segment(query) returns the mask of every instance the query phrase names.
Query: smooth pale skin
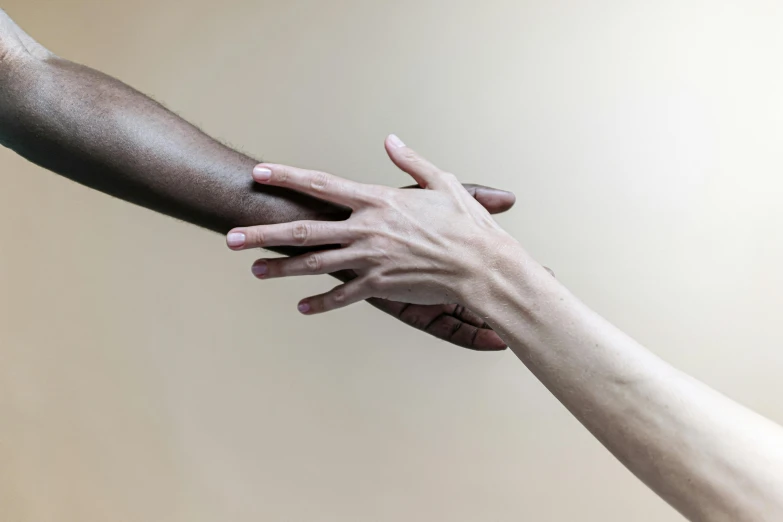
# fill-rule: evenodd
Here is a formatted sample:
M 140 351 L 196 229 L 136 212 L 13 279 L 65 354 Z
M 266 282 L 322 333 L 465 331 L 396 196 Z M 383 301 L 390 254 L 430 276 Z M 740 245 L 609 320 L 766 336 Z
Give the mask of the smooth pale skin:
M 586 306 L 529 256 L 522 246 L 499 227 L 489 214 L 466 193 L 452 174 L 444 173 L 391 135 L 385 144 L 392 161 L 427 191 L 409 191 L 357 183 L 324 173 L 271 164 L 257 165 L 253 175 L 257 183 L 289 188 L 354 209 L 351 218 L 342 222 L 303 222 L 232 229 L 228 245 L 235 250 L 282 245 L 342 245 L 340 249 L 324 251 L 288 259 L 257 260 L 253 272 L 261 279 L 325 273 L 352 268 L 359 277 L 327 293 L 303 300 L 298 307 L 303 314 L 315 314 L 337 309 L 374 296 L 423 304 L 456 304 L 479 312 L 537 378 L 634 474 L 689 519 L 703 521 L 783 521 L 783 429 L 667 364 Z

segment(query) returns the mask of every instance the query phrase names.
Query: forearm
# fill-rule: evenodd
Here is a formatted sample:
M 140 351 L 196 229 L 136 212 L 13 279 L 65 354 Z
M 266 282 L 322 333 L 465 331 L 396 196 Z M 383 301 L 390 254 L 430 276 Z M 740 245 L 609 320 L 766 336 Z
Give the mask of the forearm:
M 221 233 L 237 225 L 284 222 L 303 219 L 341 219 L 347 216 L 346 210 L 287 191 L 255 185 L 249 175 L 257 161 L 221 144 L 152 100 L 117 80 L 89 68 L 55 57 L 11 62 L 2 63 L 0 107 L 0 138 L 4 144 L 32 162 L 94 189 Z
M 99 72 L 58 58 L 28 35 L 0 8 L 0 142 L 37 164 L 97 190 L 224 234 L 234 227 L 308 220 L 343 220 L 351 214 L 348 209 L 291 191 L 253 183 L 251 172 L 257 161 L 224 146 L 145 96 L 118 81 Z M 470 312 L 456 307 L 423 307 L 373 298 L 371 304 L 411 326 L 458 345 L 478 349 L 502 349 L 502 341 Z M 464 187 L 492 213 L 503 212 L 514 204 L 514 194 L 474 185 Z M 266 248 L 291 256 L 310 250 L 326 250 L 322 245 L 303 246 L 303 240 L 292 246 Z M 353 271 L 341 270 L 331 274 L 344 281 L 355 278 Z
M 528 367 L 572 413 L 626 466 L 649 486 L 685 515 L 695 520 L 783 520 L 783 429 L 670 366 L 586 307 L 528 257 L 521 248 L 509 247 L 482 293 L 486 297 L 476 296 L 474 305 Z

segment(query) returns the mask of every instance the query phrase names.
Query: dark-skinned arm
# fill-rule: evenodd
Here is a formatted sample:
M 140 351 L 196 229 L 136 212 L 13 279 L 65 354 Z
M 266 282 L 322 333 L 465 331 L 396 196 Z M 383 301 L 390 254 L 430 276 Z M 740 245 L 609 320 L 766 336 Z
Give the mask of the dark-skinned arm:
M 250 174 L 258 161 L 221 144 L 151 99 L 119 81 L 100 72 L 56 56 L 25 33 L 0 9 L 0 142 L 35 164 L 89 187 L 124 200 L 222 234 L 236 226 L 278 223 L 310 219 L 343 220 L 350 215 L 346 209 L 290 192 L 254 184 Z M 371 299 L 371 304 L 412 326 L 460 346 L 481 350 L 501 349 L 505 344 L 476 314 L 455 305 L 428 307 Z M 513 194 L 483 187 L 469 186 L 471 193 L 492 212 L 502 212 L 514 204 Z M 287 256 L 302 253 L 302 248 L 276 249 Z M 345 281 L 353 276 L 349 272 L 335 275 Z

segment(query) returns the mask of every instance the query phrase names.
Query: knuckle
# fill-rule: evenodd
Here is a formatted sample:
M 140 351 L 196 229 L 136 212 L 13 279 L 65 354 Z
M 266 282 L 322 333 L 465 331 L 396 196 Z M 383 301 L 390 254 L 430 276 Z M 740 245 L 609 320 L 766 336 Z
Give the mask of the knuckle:
M 356 240 L 362 240 L 371 236 L 372 232 L 371 233 L 372 228 L 359 219 L 354 219 L 356 220 L 349 221 L 346 227 L 347 235 Z
M 256 269 L 252 272 L 258 276 L 256 277 L 262 276 L 265 278 L 281 277 L 287 275 L 287 268 L 284 262 L 274 259 L 266 259 L 263 263 L 265 270 L 263 273 Z M 259 262 L 254 266 L 260 266 Z
M 366 286 L 375 294 L 382 291 L 384 285 L 382 279 L 379 275 L 373 274 L 366 277 Z
M 315 172 L 311 179 L 311 185 L 312 189 L 319 191 L 325 191 L 328 186 L 330 181 L 329 177 L 326 173 L 320 172 Z
M 346 195 L 347 193 L 350 199 L 364 205 L 371 206 L 378 199 L 377 192 L 371 187 L 366 187 L 363 189 L 354 185 L 348 185 L 344 188 Z
M 443 172 L 441 175 L 444 180 L 450 183 L 455 184 L 459 184 L 457 177 L 453 173 L 449 172 Z
M 262 246 L 266 243 L 266 238 L 264 232 L 258 228 L 254 228 L 247 231 L 247 233 L 250 245 L 255 246 Z
M 411 163 L 419 163 L 421 160 L 417 153 L 414 151 L 410 149 L 406 149 L 403 153 L 403 159 Z
M 338 288 L 333 292 L 331 296 L 334 303 L 344 303 L 347 297 L 347 292 L 342 288 Z
M 297 243 L 302 244 L 306 243 L 311 234 L 310 225 L 303 223 L 299 223 L 293 226 L 292 232 L 293 240 Z
M 317 272 L 321 270 L 322 264 L 322 257 L 318 254 L 311 254 L 306 258 L 305 263 L 306 268 L 311 272 Z
M 373 203 L 378 207 L 384 208 L 388 208 L 395 207 L 398 202 L 400 197 L 397 191 L 388 191 L 380 190 L 373 194 Z
M 274 168 L 273 171 L 278 183 L 283 184 L 287 183 L 291 175 L 289 168 L 281 166 Z
M 381 249 L 374 247 L 368 249 L 364 255 L 365 262 L 370 266 L 375 268 L 382 267 L 384 263 L 388 260 L 386 253 Z

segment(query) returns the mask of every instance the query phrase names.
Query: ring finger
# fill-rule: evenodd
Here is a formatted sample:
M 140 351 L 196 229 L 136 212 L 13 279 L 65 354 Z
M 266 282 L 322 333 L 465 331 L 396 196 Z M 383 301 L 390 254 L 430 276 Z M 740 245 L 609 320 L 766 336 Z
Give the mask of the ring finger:
M 296 276 L 328 274 L 344 270 L 361 269 L 367 266 L 366 257 L 354 248 L 339 248 L 341 249 L 319 251 L 288 258 L 282 258 L 260 259 L 253 264 L 252 271 L 255 276 L 260 279 L 267 279 Z

